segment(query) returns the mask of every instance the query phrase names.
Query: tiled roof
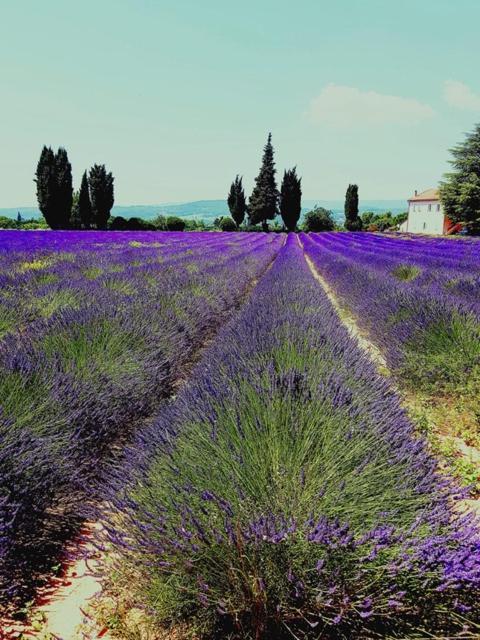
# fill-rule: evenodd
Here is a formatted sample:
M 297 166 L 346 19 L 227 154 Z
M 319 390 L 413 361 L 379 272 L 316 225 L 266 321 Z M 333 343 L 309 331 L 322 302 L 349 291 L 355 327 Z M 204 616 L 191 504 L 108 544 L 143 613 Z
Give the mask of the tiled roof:
M 439 200 L 439 193 L 437 188 L 431 188 L 419 193 L 417 193 L 408 200 L 409 202 L 420 201 L 432 201 Z

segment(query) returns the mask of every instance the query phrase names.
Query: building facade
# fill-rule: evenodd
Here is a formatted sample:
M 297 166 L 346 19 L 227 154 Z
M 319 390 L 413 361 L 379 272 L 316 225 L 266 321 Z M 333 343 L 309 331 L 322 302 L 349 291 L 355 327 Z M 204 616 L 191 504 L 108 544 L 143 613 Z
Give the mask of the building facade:
M 401 230 L 411 233 L 419 233 L 436 235 L 447 234 L 452 226 L 451 222 L 445 214 L 439 196 L 438 189 L 432 188 L 420 193 L 416 192 L 408 201 L 408 220 L 402 225 Z

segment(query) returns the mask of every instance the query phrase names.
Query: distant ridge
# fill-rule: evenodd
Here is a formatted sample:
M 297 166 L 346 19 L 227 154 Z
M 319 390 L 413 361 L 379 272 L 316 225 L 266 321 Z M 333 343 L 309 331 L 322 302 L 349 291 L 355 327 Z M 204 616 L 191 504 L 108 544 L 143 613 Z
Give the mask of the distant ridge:
M 150 205 L 114 205 L 112 212 L 112 216 L 122 216 L 126 218 L 135 217 L 146 219 L 152 219 L 159 215 L 174 215 L 185 218 L 196 219 L 202 219 L 207 222 L 211 222 L 216 218 L 223 215 L 229 215 L 228 207 L 225 200 L 201 200 L 192 202 Z M 379 213 L 386 211 L 390 211 L 394 214 L 402 212 L 407 210 L 407 203 L 403 200 L 362 200 L 359 207 L 360 211 L 372 211 Z M 343 200 L 304 200 L 302 210 L 303 215 L 317 204 L 333 211 L 335 217 L 338 221 L 343 221 Z M 23 218 L 36 218 L 40 216 L 39 210 L 35 207 L 15 207 L 13 208 L 0 208 L 0 216 L 15 218 L 19 211 Z

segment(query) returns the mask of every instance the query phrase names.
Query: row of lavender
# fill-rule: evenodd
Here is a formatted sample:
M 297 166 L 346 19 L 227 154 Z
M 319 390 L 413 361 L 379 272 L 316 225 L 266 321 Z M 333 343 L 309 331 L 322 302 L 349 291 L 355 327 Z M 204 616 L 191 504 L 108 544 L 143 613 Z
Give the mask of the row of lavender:
M 359 268 L 366 268 L 377 276 L 384 274 L 392 276 L 390 283 L 398 284 L 402 280 L 409 281 L 442 297 L 446 297 L 455 304 L 472 305 L 478 315 L 480 312 L 480 244 L 477 240 L 418 237 L 391 237 L 372 234 L 339 234 L 330 233 L 312 236 L 327 251 L 332 251 L 335 256 L 349 256 Z
M 101 467 L 105 456 L 140 417 L 148 415 L 168 395 L 199 347 L 237 307 L 253 282 L 275 257 L 281 242 L 278 237 L 207 234 L 121 234 L 58 232 L 4 232 L 0 236 L 0 408 L 0 604 L 11 608 L 18 600 L 32 593 L 37 577 L 49 568 L 60 546 L 81 518 L 80 504 L 86 500 L 86 489 Z
M 473 608 L 480 592 L 480 534 L 474 516 L 459 516 L 453 503 L 462 496 L 447 478 L 440 477 L 423 441 L 418 440 L 393 391 L 353 341 L 310 272 L 296 237 L 291 234 L 270 271 L 260 281 L 246 306 L 223 329 L 197 365 L 189 383 L 152 426 L 144 430 L 127 453 L 124 469 L 113 471 L 102 545 L 116 548 L 108 563 L 109 591 L 146 610 L 154 626 L 181 623 L 197 636 L 246 639 L 276 638 L 385 637 L 390 633 L 405 634 L 418 626 L 430 633 L 475 635 L 480 621 Z
M 353 311 L 362 327 L 368 331 L 386 355 L 389 364 L 407 384 L 425 387 L 440 386 L 448 390 L 456 390 L 476 380 L 480 384 L 480 243 L 473 240 L 419 239 L 399 239 L 369 234 L 326 234 L 308 235 L 302 234 L 301 239 L 307 254 L 338 295 L 343 303 Z

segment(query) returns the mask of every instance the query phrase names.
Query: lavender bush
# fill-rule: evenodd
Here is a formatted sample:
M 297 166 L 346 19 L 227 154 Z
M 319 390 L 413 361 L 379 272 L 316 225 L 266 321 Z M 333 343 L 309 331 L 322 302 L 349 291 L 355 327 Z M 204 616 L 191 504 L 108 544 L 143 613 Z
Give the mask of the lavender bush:
M 277 236 L 236 234 L 21 232 L 1 232 L 0 241 L 0 604 L 10 610 L 21 600 L 31 595 L 39 578 L 51 564 L 61 544 L 82 517 L 85 503 L 92 499 L 91 488 L 113 446 L 120 444 L 143 416 L 148 416 L 172 391 L 200 347 L 239 306 L 255 279 L 264 271 L 277 252 L 282 241 Z
M 302 234 L 301 239 L 306 251 L 318 270 L 333 287 L 343 303 L 352 310 L 361 325 L 386 354 L 389 366 L 408 384 L 418 387 L 443 389 L 448 392 L 457 392 L 468 385 L 478 389 L 480 384 L 480 244 L 474 240 L 469 241 L 425 238 L 404 240 L 368 234 Z
M 127 453 L 121 472 L 113 468 L 102 545 L 115 547 L 108 569 L 119 583 L 128 579 L 128 603 L 142 607 L 154 626 L 182 623 L 192 635 L 211 638 L 338 638 L 365 637 L 428 637 L 437 633 L 473 638 L 480 629 L 476 605 L 480 591 L 480 535 L 474 515 L 461 515 L 455 504 L 463 496 L 453 483 L 437 472 L 436 463 L 406 417 L 394 392 L 350 337 L 309 270 L 296 238 L 292 233 L 270 271 L 262 278 L 245 307 L 223 328 L 194 371 L 190 381 L 150 427 L 143 430 Z

